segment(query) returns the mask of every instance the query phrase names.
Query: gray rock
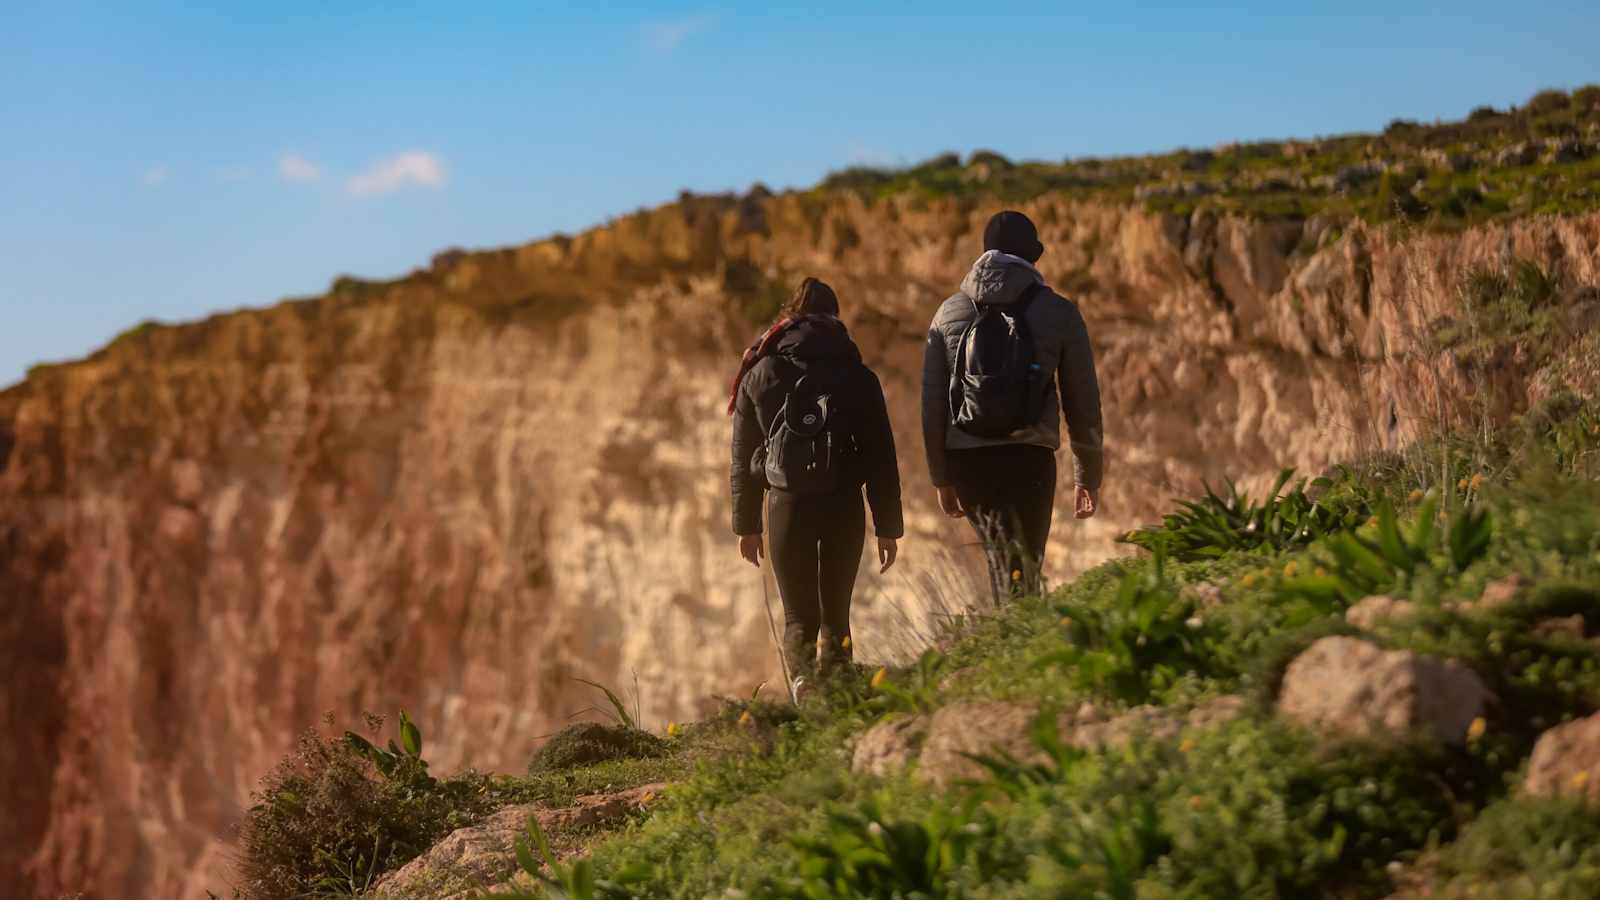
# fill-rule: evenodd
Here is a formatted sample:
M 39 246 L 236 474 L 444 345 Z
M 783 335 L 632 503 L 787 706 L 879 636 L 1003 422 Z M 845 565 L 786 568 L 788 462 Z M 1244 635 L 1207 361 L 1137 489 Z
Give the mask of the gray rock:
M 857 740 L 852 759 L 852 770 L 857 773 L 883 777 L 904 769 L 915 759 L 926 737 L 929 727 L 929 717 L 920 715 L 881 723 L 868 730 Z
M 1033 726 L 1039 713 L 1034 706 L 999 702 L 952 704 L 937 711 L 930 722 L 917 773 L 919 778 L 943 787 L 960 780 L 981 778 L 985 772 L 968 755 L 1008 755 L 1027 762 L 1042 762 L 1045 758 L 1033 738 Z M 1184 712 L 1146 705 L 1109 718 L 1090 703 L 1056 717 L 1058 734 L 1064 744 L 1086 750 L 1125 745 L 1138 738 L 1165 740 L 1175 738 L 1186 729 L 1214 726 L 1241 716 L 1247 706 L 1243 698 L 1226 695 Z
M 1580 614 L 1575 614 L 1570 616 L 1549 618 L 1539 622 L 1533 626 L 1532 632 L 1537 636 L 1545 638 L 1562 637 L 1573 638 L 1581 640 L 1585 637 L 1585 624 L 1584 617 Z
M 1348 609 L 1345 615 L 1347 623 L 1364 630 L 1371 630 L 1382 621 L 1410 615 L 1413 611 L 1413 605 L 1408 601 L 1385 595 L 1373 595 L 1362 599 Z
M 1540 154 L 1540 147 L 1530 142 L 1520 142 L 1501 149 L 1495 155 L 1494 160 L 1496 165 L 1500 167 L 1510 167 L 1530 165 L 1538 161 Z
M 1364 640 L 1336 635 L 1316 642 L 1288 665 L 1278 702 L 1279 714 L 1337 741 L 1351 738 L 1379 740 L 1420 735 L 1451 744 L 1464 744 L 1471 722 L 1482 715 L 1493 697 L 1474 672 L 1455 661 L 1400 651 L 1387 651 Z
M 1583 160 L 1587 155 L 1587 149 L 1583 143 L 1574 138 L 1562 138 L 1546 141 L 1541 159 L 1546 163 L 1562 163 Z
M 1531 580 L 1520 574 L 1515 573 L 1487 584 L 1476 604 L 1481 609 L 1496 609 L 1514 603 L 1527 588 L 1532 584 Z
M 507 879 L 519 869 L 515 854 L 516 839 L 525 833 L 528 817 L 535 816 L 545 831 L 588 827 L 614 822 L 645 808 L 667 785 L 656 783 L 610 794 L 581 796 L 572 807 L 550 810 L 528 804 L 506 807 L 473 826 L 457 829 L 421 855 L 384 878 L 377 887 L 377 896 L 385 898 L 438 897 L 444 894 L 492 886 Z
M 939 786 L 947 786 L 959 780 L 980 778 L 985 770 L 968 756 L 1007 754 L 1027 761 L 1042 761 L 1043 757 L 1031 736 L 1031 727 L 1038 714 L 1037 707 L 1003 702 L 952 703 L 938 710 L 930 720 L 917 772 L 919 778 Z
M 1600 712 L 1586 718 L 1559 725 L 1545 732 L 1538 740 L 1529 761 L 1523 788 L 1534 796 L 1576 796 L 1592 803 L 1600 803 Z
M 1430 168 L 1460 173 L 1468 171 L 1474 167 L 1475 161 L 1469 153 L 1449 151 L 1433 148 L 1423 151 L 1422 158 Z

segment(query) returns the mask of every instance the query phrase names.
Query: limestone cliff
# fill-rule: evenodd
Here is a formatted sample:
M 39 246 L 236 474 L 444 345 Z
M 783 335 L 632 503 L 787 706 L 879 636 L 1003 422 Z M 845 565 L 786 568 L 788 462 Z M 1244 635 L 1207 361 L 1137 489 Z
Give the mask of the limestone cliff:
M 908 536 L 897 571 L 864 577 L 857 608 L 862 656 L 904 654 L 930 606 L 968 602 L 974 586 L 966 526 L 936 517 L 922 460 L 915 397 L 926 320 L 978 253 L 981 223 L 998 205 L 904 195 L 869 203 L 849 193 L 754 194 L 741 198 L 691 198 L 581 234 L 499 251 L 441 254 L 428 269 L 385 285 L 342 279 L 327 296 L 130 333 L 85 361 L 41 369 L 0 397 L 0 747 L 0 881 L 33 896 L 193 896 L 228 885 L 228 834 L 258 777 L 328 710 L 347 723 L 362 711 L 407 707 L 427 731 L 436 768 L 521 769 L 535 741 L 589 701 L 575 675 L 638 691 L 647 724 L 693 716 L 713 693 L 746 692 L 776 670 L 759 576 L 737 559 L 727 528 L 725 379 L 774 301 L 805 273 L 833 282 L 863 353 L 883 378 L 894 416 L 908 503 Z M 1080 303 L 1095 342 L 1106 410 L 1108 474 L 1103 516 L 1085 524 L 1060 517 L 1049 563 L 1057 576 L 1117 551 L 1112 537 L 1209 479 L 1263 477 L 1287 464 L 1309 469 L 1407 439 L 1419 422 L 1477 410 L 1499 415 L 1527 404 L 1532 374 L 1510 363 L 1487 376 L 1410 356 L 1412 337 L 1454 306 L 1453 287 L 1466 267 L 1522 258 L 1559 263 L 1579 282 L 1600 283 L 1600 216 L 1527 219 L 1451 235 L 1195 215 L 1184 218 L 1046 196 L 1022 207 L 1041 225 L 1046 277 Z

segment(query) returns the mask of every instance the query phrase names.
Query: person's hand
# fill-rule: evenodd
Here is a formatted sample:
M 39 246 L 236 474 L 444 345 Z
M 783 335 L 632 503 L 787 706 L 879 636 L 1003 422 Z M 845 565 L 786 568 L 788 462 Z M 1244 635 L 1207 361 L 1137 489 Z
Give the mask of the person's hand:
M 739 536 L 739 551 L 741 556 L 752 565 L 759 568 L 764 551 L 764 547 L 762 535 L 758 534 Z
M 939 505 L 944 514 L 953 518 L 961 518 L 967 514 L 954 487 L 949 485 L 936 487 Z
M 1098 490 L 1092 490 L 1078 484 L 1075 490 L 1075 518 L 1080 519 L 1087 519 L 1094 516 L 1099 506 Z
M 892 567 L 897 558 L 897 540 L 893 538 L 884 538 L 880 537 L 877 542 L 878 548 L 878 557 L 880 564 L 880 574 L 885 573 Z

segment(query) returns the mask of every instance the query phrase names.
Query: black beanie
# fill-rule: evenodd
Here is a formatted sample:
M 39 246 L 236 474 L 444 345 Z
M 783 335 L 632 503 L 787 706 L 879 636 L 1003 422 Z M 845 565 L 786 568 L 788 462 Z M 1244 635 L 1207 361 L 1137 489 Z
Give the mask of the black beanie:
M 1023 213 L 1012 210 L 1004 210 L 994 215 L 988 222 L 984 231 L 984 250 L 996 250 L 1023 258 L 1031 263 L 1036 261 L 1042 256 L 1043 248 L 1034 225 Z

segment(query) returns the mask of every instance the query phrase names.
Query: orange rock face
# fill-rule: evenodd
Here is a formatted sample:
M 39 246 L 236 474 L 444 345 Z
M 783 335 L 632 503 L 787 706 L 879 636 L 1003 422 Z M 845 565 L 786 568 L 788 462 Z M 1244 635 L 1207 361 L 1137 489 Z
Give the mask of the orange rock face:
M 929 609 L 960 606 L 978 595 L 968 532 L 936 514 L 921 457 L 916 384 L 926 322 L 978 253 L 981 225 L 995 207 L 904 197 L 867 204 L 850 196 L 693 198 L 583 234 L 501 251 L 441 254 L 430 268 L 388 285 L 341 280 L 327 297 L 134 332 L 82 362 L 46 368 L 0 395 L 0 789 L 0 883 L 23 885 L 22 895 L 188 896 L 229 886 L 228 837 L 257 779 L 326 711 L 351 724 L 362 710 L 408 709 L 427 732 L 434 768 L 522 769 L 535 740 L 593 699 L 575 676 L 638 692 L 646 725 L 693 718 L 715 693 L 738 694 L 777 674 L 760 579 L 737 558 L 728 532 L 726 378 L 775 300 L 806 273 L 834 282 L 862 351 L 883 377 L 900 443 L 909 528 L 900 566 L 884 578 L 865 573 L 858 595 L 858 654 L 878 659 L 912 651 Z M 1082 525 L 1060 517 L 1049 566 L 1059 576 L 1117 551 L 1111 539 L 1209 478 L 1264 479 L 1286 464 L 1308 469 L 1405 441 L 1426 423 L 1469 414 L 1501 416 L 1525 406 L 1537 380 L 1513 360 L 1487 374 L 1411 355 L 1416 334 L 1454 306 L 1454 285 L 1465 267 L 1519 258 L 1562 262 L 1577 280 L 1596 284 L 1600 218 L 1540 219 L 1453 235 L 1401 236 L 1358 228 L 1319 242 L 1312 228 L 1201 215 L 1180 219 L 1046 198 L 1023 207 L 1041 226 L 1046 277 L 1079 300 L 1096 345 L 1106 412 L 1109 468 L 1102 517 Z

